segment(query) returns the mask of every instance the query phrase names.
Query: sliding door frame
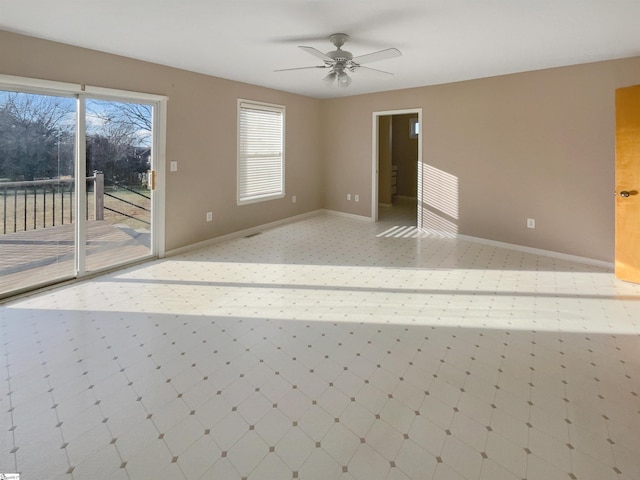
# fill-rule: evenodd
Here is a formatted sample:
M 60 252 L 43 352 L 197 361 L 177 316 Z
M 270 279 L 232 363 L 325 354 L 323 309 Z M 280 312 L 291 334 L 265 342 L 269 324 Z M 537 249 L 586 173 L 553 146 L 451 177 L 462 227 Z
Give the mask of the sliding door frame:
M 114 264 L 102 269 L 92 270 L 87 273 L 92 274 L 105 270 L 110 270 L 149 258 L 163 258 L 165 253 L 165 226 L 164 215 L 165 193 L 166 137 L 166 108 L 167 98 L 152 94 L 146 94 L 99 87 L 86 86 L 80 99 L 87 99 L 151 105 L 153 114 L 152 119 L 152 168 L 155 173 L 154 188 L 150 190 L 152 201 L 152 216 L 151 220 L 152 226 L 151 243 L 149 255 L 133 260 Z M 78 271 L 78 277 L 83 276 L 86 272 L 85 258 L 79 258 Z M 85 151 L 79 159 L 83 159 L 87 156 Z M 85 161 L 81 161 L 83 169 Z
M 83 277 L 86 271 L 85 267 L 86 253 L 86 217 L 87 213 L 86 196 L 86 99 L 84 95 L 77 95 L 76 120 L 76 153 L 74 174 L 76 194 L 76 213 L 75 236 L 75 276 L 79 278 Z

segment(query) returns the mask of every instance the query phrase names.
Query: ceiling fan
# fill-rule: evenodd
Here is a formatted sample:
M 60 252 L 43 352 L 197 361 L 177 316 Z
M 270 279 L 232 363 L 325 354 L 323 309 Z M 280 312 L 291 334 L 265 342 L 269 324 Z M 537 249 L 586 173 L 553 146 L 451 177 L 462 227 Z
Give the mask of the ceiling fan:
M 349 40 L 349 35 L 342 33 L 336 33 L 329 36 L 329 40 L 336 48 L 336 50 L 324 53 L 313 47 L 305 46 L 299 46 L 300 49 L 322 60 L 325 64 L 307 67 L 300 67 L 275 70 L 276 72 L 285 71 L 309 69 L 329 69 L 329 74 L 323 79 L 326 83 L 331 84 L 335 83 L 339 86 L 346 87 L 350 85 L 352 80 L 347 72 L 353 72 L 357 69 L 365 69 L 389 75 L 392 75 L 392 73 L 363 66 L 363 64 L 394 58 L 403 55 L 397 48 L 390 48 L 367 54 L 354 57 L 350 51 L 342 50 L 342 46 Z

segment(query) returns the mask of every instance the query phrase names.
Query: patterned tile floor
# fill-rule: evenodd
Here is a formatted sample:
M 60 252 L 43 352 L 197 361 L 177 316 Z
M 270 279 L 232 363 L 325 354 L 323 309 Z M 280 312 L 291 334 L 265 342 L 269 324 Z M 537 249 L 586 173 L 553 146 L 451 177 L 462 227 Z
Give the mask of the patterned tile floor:
M 22 479 L 212 479 L 471 480 L 640 479 L 640 286 L 620 282 L 600 268 L 464 241 L 406 232 L 390 236 L 406 219 L 382 214 L 377 224 L 326 214 L 216 245 L 0 305 L 2 376 L 0 402 L 0 471 L 22 473 Z

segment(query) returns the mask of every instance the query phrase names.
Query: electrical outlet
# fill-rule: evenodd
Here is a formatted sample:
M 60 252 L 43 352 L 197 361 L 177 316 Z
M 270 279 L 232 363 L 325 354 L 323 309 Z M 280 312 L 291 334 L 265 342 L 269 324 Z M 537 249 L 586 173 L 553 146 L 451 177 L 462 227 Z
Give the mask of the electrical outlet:
M 170 164 L 170 171 L 173 172 L 177 171 L 178 168 L 177 161 L 171 161 Z
M 213 216 L 212 212 L 207 212 L 206 215 L 206 220 L 207 222 L 211 222 L 213 220 Z
M 534 229 L 535 227 L 535 219 L 531 218 L 528 218 L 527 221 L 527 228 Z
M 293 195 L 292 198 L 292 203 L 296 203 L 297 199 L 296 195 Z
M 355 198 L 354 196 L 355 202 L 359 202 L 359 195 L 357 194 L 355 194 Z
M 351 195 L 349 192 L 347 195 L 347 200 L 350 201 L 351 199 Z

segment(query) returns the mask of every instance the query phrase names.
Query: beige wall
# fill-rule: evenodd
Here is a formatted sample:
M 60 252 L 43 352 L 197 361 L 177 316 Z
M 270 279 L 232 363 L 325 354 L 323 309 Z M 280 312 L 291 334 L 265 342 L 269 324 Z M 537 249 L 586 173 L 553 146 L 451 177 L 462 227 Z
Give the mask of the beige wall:
M 323 105 L 325 139 L 331 139 L 326 156 L 326 208 L 370 216 L 372 148 L 371 133 L 372 112 L 423 108 L 422 140 L 424 169 L 430 181 L 421 187 L 427 203 L 425 220 L 435 225 L 449 225 L 458 233 L 612 262 L 614 251 L 614 92 L 616 88 L 640 83 L 640 57 L 504 76 L 450 84 L 328 100 Z M 359 192 L 362 200 L 359 204 L 343 200 L 348 190 Z M 536 229 L 526 229 L 526 218 L 536 218 Z
M 170 250 L 221 235 L 318 209 L 323 206 L 320 133 L 321 101 L 309 98 L 97 52 L 0 31 L 0 73 L 5 74 L 165 95 L 169 97 L 167 125 L 167 161 L 176 160 L 180 166 L 177 172 L 166 171 L 166 249 Z M 237 97 L 286 105 L 286 198 L 238 207 L 236 203 L 236 115 Z M 213 211 L 214 223 L 205 222 L 206 211 Z M 297 195 L 297 203 L 292 204 L 291 195 Z
M 179 172 L 167 173 L 167 246 L 168 250 L 322 207 L 365 216 L 371 215 L 372 161 L 372 111 L 423 108 L 423 169 L 427 179 L 422 188 L 427 224 L 448 225 L 458 233 L 604 260 L 613 261 L 614 93 L 616 88 L 640 83 L 640 57 L 456 83 L 321 101 L 0 31 L 0 73 L 168 95 L 167 160 L 178 160 Z M 283 104 L 287 106 L 287 198 L 238 208 L 235 204 L 236 140 L 236 101 L 238 97 Z M 203 222 L 207 210 L 214 211 L 214 224 Z M 526 229 L 526 218 L 536 218 L 536 230 Z M 360 202 L 346 200 L 347 193 L 360 195 Z M 290 202 L 293 194 L 297 195 L 297 204 Z

